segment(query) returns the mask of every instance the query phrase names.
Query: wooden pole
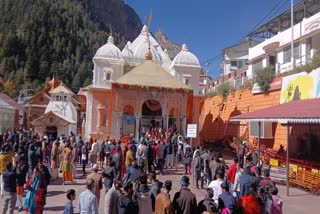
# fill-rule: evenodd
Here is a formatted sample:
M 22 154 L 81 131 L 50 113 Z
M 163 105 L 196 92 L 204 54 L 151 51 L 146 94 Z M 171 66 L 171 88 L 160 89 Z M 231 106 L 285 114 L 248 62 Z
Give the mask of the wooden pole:
M 289 153 L 290 137 L 290 125 L 291 124 L 287 123 L 287 152 L 286 157 L 287 155 L 286 160 L 286 166 L 287 176 L 286 174 L 287 179 L 286 177 L 287 182 L 286 191 L 288 197 L 289 195 L 289 169 L 290 171 L 289 162 Z

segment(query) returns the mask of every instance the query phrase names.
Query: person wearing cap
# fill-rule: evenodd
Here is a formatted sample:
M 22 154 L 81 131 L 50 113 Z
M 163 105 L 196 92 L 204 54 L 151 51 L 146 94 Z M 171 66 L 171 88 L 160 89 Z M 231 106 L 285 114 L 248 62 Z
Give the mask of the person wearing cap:
M 23 155 L 20 155 L 17 160 L 16 173 L 16 184 L 17 200 L 18 210 L 21 211 L 23 210 L 23 202 L 24 186 L 26 179 L 26 175 L 28 170 L 26 165 L 25 163 L 25 159 Z
M 123 185 L 124 190 L 124 194 L 119 197 L 118 204 L 118 214 L 138 214 L 139 212 L 139 207 L 136 194 L 135 193 L 133 189 L 133 183 L 132 182 L 128 182 Z
M 99 213 L 98 209 L 99 205 L 98 204 L 97 197 L 94 191 L 95 181 L 92 179 L 87 179 L 86 186 L 86 190 L 79 195 L 78 207 L 79 207 L 80 214 L 97 214 Z
M 169 194 L 172 188 L 172 181 L 170 180 L 166 180 L 164 186 L 164 190 L 163 192 L 158 194 L 156 198 L 155 205 L 155 214 L 173 214 L 174 212 L 172 203 L 170 199 L 170 194 Z
M 197 213 L 197 202 L 195 194 L 191 192 L 191 190 L 187 187 L 190 185 L 188 176 L 183 176 L 180 181 L 181 187 L 180 191 L 175 193 L 173 201 L 173 207 L 176 214 L 186 214 Z
M 105 207 L 104 205 L 105 214 L 118 214 L 118 201 L 121 194 L 122 181 L 120 176 L 115 179 L 114 179 L 112 187 L 106 194 L 105 197 Z
M 229 185 L 227 182 L 223 182 L 221 185 L 221 188 L 222 194 L 219 195 L 218 202 L 218 207 L 221 213 L 222 212 L 223 214 L 223 211 L 229 211 L 229 213 L 233 213 L 235 208 L 236 200 L 234 196 L 229 192 Z
M 92 168 L 93 172 L 92 173 L 88 175 L 87 179 L 91 179 L 94 180 L 94 185 L 92 190 L 93 190 L 96 195 L 97 199 L 97 202 L 99 206 L 100 196 L 100 190 L 103 188 L 102 177 L 98 172 L 98 165 L 96 164 L 94 164 Z

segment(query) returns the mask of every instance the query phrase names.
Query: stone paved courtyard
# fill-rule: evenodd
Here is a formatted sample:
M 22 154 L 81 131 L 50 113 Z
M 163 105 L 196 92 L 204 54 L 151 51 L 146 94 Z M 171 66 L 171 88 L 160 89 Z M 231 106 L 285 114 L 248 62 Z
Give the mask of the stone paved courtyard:
M 315 196 L 307 192 L 294 188 L 290 188 L 290 197 L 286 197 L 286 187 L 284 186 L 278 185 L 280 195 L 284 201 L 284 213 L 296 214 L 301 213 L 305 211 L 309 211 L 311 213 L 317 213 L 320 196 Z M 64 206 L 67 201 L 65 194 L 66 191 L 71 188 L 75 189 L 78 197 L 81 192 L 85 190 L 85 177 L 82 176 L 75 180 L 73 185 L 68 184 L 63 186 L 60 178 L 54 181 L 49 185 L 47 199 L 47 204 L 45 207 L 44 213 L 63 213 Z M 179 181 L 183 173 L 183 169 L 181 164 L 178 168 L 172 169 L 166 169 L 165 174 L 161 176 L 159 174 L 158 179 L 163 182 L 168 179 L 173 180 L 173 189 L 171 192 L 171 198 L 173 198 L 174 193 L 180 189 Z M 192 191 L 196 194 L 198 202 L 203 199 L 205 193 L 205 189 L 196 189 L 196 187 L 192 185 L 192 178 L 190 177 L 191 186 L 190 187 Z M 100 213 L 104 213 L 104 194 L 101 194 L 100 204 L 99 209 Z M 75 212 L 79 213 L 77 205 L 78 200 L 76 199 L 75 204 Z M 79 165 L 77 171 L 79 176 L 81 171 L 81 170 Z M 0 200 L 0 205 L 2 209 L 3 200 Z M 91 171 L 87 167 L 87 172 Z M 17 209 L 15 213 L 18 213 Z M 104 192 L 104 189 L 101 191 Z

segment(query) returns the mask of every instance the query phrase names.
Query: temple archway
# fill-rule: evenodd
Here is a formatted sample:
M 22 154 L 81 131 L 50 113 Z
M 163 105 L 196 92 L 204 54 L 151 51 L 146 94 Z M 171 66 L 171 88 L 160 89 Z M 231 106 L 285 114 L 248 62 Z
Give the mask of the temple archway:
M 141 131 L 142 133 L 146 133 L 146 131 L 152 128 L 161 128 L 163 125 L 162 111 L 162 107 L 159 101 L 153 99 L 149 99 L 144 102 L 142 106 L 142 110 L 141 127 Z
M 162 116 L 162 109 L 161 105 L 159 101 L 153 99 L 149 99 L 144 102 L 142 106 L 142 115 L 145 116 Z

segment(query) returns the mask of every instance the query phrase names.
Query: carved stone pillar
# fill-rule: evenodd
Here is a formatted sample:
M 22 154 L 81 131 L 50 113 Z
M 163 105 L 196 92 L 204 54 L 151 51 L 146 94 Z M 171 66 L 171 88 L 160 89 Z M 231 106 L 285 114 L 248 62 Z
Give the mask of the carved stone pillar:
M 120 139 L 120 131 L 122 123 L 122 112 L 116 111 L 113 112 L 112 129 L 112 134 L 116 139 Z
M 167 131 L 168 130 L 169 116 L 165 114 L 165 115 L 162 116 L 163 120 L 163 124 L 162 127 L 163 125 L 163 129 Z
M 185 135 L 186 133 L 186 116 L 184 115 L 180 115 L 180 131 L 182 135 Z
M 140 132 L 140 124 L 142 113 L 140 112 L 136 112 L 135 114 L 134 112 L 135 120 L 135 136 L 136 142 L 139 142 Z

